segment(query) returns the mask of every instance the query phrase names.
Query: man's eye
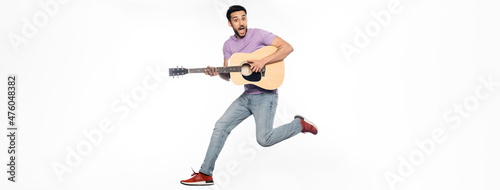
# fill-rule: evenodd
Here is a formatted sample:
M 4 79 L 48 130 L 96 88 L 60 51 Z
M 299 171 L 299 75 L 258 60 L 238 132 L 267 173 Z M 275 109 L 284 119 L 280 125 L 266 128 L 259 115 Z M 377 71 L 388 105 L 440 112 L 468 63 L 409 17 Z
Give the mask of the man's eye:
M 235 22 L 237 22 L 236 18 L 234 21 Z

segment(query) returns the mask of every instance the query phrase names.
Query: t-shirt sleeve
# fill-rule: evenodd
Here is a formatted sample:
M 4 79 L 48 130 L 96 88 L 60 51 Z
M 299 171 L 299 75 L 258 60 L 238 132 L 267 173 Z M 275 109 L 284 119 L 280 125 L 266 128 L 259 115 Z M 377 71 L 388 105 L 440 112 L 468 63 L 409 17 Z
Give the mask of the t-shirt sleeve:
M 276 36 L 276 35 L 272 33 L 265 30 L 259 29 L 261 40 L 262 38 L 262 43 L 266 45 L 267 46 L 268 46 L 272 43 Z
M 232 54 L 229 47 L 227 46 L 229 46 L 227 42 L 225 42 L 223 46 L 223 55 L 224 59 L 228 59 L 230 58 Z

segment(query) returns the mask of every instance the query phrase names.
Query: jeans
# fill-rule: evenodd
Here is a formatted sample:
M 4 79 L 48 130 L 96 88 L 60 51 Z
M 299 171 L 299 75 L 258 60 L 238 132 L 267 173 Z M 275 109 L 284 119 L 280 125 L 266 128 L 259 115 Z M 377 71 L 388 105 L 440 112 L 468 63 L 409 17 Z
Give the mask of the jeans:
M 203 163 L 199 172 L 212 176 L 216 160 L 223 147 L 226 140 L 231 131 L 240 123 L 251 115 L 253 115 L 256 123 L 256 132 L 257 142 L 264 147 L 268 147 L 287 139 L 301 132 L 302 126 L 299 119 L 295 119 L 289 123 L 273 129 L 273 125 L 278 99 L 278 94 L 274 93 L 250 94 L 243 94 L 234 101 L 216 123 L 213 131 L 208 149 Z

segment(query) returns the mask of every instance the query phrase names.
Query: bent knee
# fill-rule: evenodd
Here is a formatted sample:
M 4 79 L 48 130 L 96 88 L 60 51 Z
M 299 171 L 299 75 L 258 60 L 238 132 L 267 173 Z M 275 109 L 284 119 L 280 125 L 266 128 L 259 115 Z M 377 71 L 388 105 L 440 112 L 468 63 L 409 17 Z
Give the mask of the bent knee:
M 274 144 L 272 144 L 266 139 L 264 139 L 258 138 L 257 141 L 260 146 L 265 147 L 269 147 L 273 145 Z

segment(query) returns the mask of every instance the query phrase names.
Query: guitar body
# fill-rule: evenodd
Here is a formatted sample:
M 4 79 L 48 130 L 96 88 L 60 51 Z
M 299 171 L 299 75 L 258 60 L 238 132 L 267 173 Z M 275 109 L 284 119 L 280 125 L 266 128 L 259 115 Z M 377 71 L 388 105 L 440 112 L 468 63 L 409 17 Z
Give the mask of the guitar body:
M 277 48 L 273 46 L 265 46 L 251 53 L 237 53 L 233 54 L 229 60 L 229 66 L 241 66 L 241 72 L 230 72 L 231 80 L 234 84 L 238 85 L 251 84 L 255 85 L 267 90 L 273 90 L 278 88 L 283 83 L 284 79 L 284 61 L 280 61 L 272 63 L 266 64 L 263 70 L 259 73 L 253 73 L 250 69 L 250 65 L 246 60 L 259 60 L 275 52 Z

